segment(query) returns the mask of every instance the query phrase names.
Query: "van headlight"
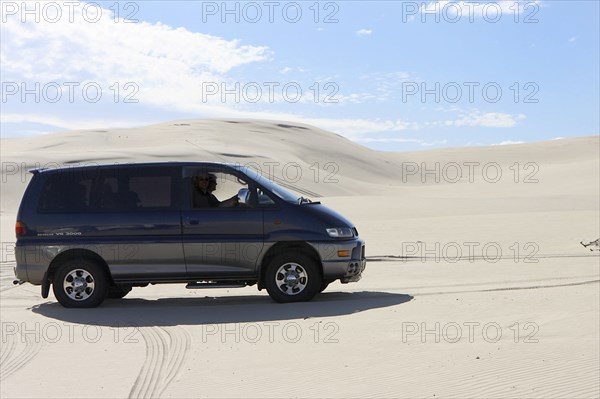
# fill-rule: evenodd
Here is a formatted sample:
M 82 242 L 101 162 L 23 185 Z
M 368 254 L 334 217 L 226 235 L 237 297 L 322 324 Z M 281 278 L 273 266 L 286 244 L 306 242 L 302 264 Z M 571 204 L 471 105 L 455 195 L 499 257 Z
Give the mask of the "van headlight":
M 327 233 L 330 237 L 341 238 L 352 238 L 354 235 L 352 228 L 348 227 L 338 227 L 334 228 L 328 228 L 326 229 Z

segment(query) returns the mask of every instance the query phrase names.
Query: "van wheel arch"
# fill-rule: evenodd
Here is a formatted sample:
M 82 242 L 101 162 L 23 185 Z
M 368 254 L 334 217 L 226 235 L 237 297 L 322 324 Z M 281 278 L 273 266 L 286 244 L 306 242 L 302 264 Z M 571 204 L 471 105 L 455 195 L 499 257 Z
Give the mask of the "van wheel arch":
M 51 262 L 48 269 L 47 276 L 48 280 L 52 282 L 56 270 L 63 264 L 74 259 L 86 259 L 96 263 L 105 269 L 106 275 L 108 277 L 110 284 L 114 284 L 108 265 L 102 257 L 93 251 L 86 249 L 69 249 L 58 254 Z
M 262 259 L 259 270 L 258 289 L 261 290 L 266 287 L 264 283 L 265 271 L 273 258 L 283 253 L 293 251 L 302 253 L 312 258 L 317 265 L 323 279 L 323 269 L 320 257 L 314 248 L 306 242 L 299 241 L 297 242 L 279 242 L 270 248 Z

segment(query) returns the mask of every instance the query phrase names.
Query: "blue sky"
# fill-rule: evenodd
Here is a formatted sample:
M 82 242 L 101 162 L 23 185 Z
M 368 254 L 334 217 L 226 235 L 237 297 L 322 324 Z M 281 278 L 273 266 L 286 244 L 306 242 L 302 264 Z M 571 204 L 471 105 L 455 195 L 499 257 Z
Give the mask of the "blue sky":
M 26 13 L 21 2 L 3 1 L 1 33 L 2 137 L 23 137 L 61 130 L 135 126 L 186 118 L 263 118 L 308 123 L 338 133 L 371 148 L 394 151 L 534 141 L 599 134 L 599 1 L 533 1 L 459 2 L 357 1 L 239 2 L 159 1 L 76 3 L 28 3 Z

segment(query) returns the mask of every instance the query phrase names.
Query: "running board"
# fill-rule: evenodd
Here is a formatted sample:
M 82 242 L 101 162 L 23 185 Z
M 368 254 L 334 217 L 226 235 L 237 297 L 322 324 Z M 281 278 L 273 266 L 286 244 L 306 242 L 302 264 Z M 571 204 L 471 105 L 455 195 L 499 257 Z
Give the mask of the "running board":
M 249 285 L 244 282 L 217 282 L 207 281 L 205 282 L 198 282 L 188 283 L 186 286 L 187 289 L 192 289 L 213 288 L 240 288 Z

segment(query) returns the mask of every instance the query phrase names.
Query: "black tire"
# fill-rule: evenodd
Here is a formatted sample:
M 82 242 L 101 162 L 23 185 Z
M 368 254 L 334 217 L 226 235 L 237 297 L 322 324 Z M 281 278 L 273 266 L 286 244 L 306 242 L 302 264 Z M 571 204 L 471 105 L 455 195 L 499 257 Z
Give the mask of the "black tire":
M 322 283 L 322 278 L 320 268 L 312 258 L 301 252 L 290 252 L 275 256 L 267 266 L 265 272 L 264 281 L 266 289 L 273 300 L 281 303 L 309 301 L 318 293 Z M 287 275 L 287 281 L 297 284 L 284 284 Z M 284 275 L 280 270 L 286 270 L 288 273 Z
M 53 291 L 55 296 L 61 305 L 68 308 L 89 308 L 98 306 L 103 302 L 107 294 L 107 290 L 109 286 L 108 277 L 105 268 L 92 260 L 86 259 L 74 259 L 60 265 L 54 274 L 53 279 Z
M 112 299 L 120 299 L 124 297 L 132 290 L 132 286 L 126 285 L 112 285 L 108 287 L 107 294 L 107 298 Z

